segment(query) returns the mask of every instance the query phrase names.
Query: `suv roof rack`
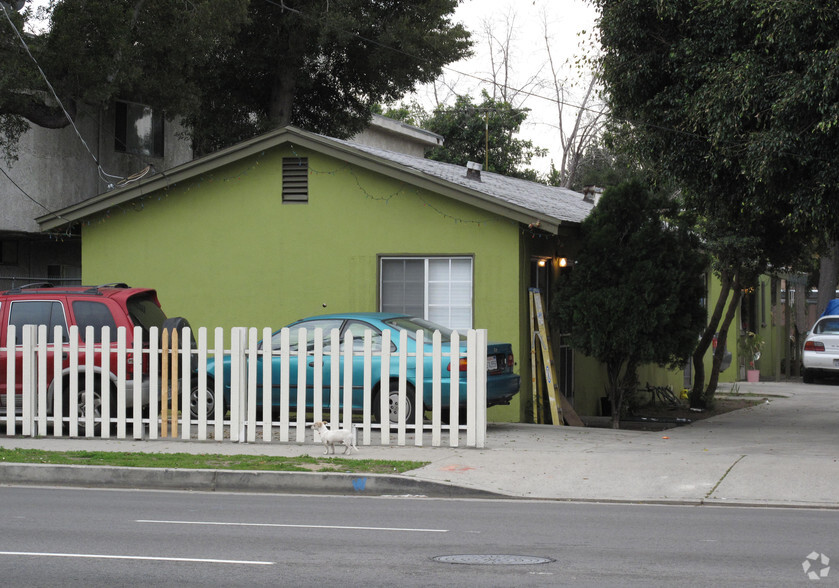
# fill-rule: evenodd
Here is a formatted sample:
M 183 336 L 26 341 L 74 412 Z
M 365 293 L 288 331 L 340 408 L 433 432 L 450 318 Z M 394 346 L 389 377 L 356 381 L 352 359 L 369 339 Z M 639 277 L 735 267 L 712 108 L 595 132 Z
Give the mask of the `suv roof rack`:
M 84 292 L 86 294 L 101 294 L 101 290 L 107 288 L 114 288 L 119 289 L 130 288 L 126 283 L 113 282 L 115 283 L 111 283 L 88 287 Z
M 20 293 L 24 290 L 29 289 L 39 289 L 54 288 L 54 284 L 50 282 L 35 282 L 15 287 L 4 292 L 4 294 L 11 294 Z

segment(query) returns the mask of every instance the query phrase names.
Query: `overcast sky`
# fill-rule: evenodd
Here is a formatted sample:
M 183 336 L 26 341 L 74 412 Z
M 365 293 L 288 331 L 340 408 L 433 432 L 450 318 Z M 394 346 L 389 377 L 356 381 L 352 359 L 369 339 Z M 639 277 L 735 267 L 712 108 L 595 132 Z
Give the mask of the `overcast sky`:
M 571 65 L 583 52 L 580 46 L 589 38 L 597 15 L 595 8 L 586 0 L 464 0 L 458 8 L 454 20 L 463 23 L 473 34 L 475 56 L 451 65 L 444 75 L 445 83 L 452 85 L 458 94 L 469 94 L 477 98 L 482 87 L 490 88 L 488 84 L 476 78 L 489 79 L 491 69 L 484 22 L 490 22 L 497 37 L 505 35 L 508 20 L 514 23 L 511 52 L 514 72 L 509 86 L 523 88 L 532 77 L 539 75 L 540 68 L 547 67 L 543 18 L 547 19 L 550 44 L 555 63 L 568 63 L 562 73 L 569 83 L 579 82 L 587 83 Z M 535 145 L 549 150 L 548 156 L 532 163 L 534 167 L 544 173 L 548 172 L 551 159 L 558 163 L 562 155 L 556 127 L 557 117 L 555 95 L 549 88 L 528 88 L 534 96 L 522 97 L 523 102 L 513 105 L 532 109 L 522 130 L 522 135 L 534 141 Z M 434 94 L 428 86 L 417 92 L 418 101 L 427 108 L 434 107 Z M 444 85 L 438 84 L 437 97 L 446 102 L 453 102 L 453 96 L 447 93 Z M 575 103 L 575 94 L 582 94 L 583 90 L 571 88 L 570 102 Z M 548 69 L 542 69 L 542 77 L 548 77 Z

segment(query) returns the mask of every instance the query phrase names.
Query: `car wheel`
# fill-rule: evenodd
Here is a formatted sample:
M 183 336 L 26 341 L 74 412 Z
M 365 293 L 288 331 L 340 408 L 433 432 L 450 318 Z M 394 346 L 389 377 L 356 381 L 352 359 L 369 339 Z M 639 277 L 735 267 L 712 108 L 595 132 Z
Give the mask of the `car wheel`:
M 78 430 L 79 436 L 84 436 L 86 432 L 85 414 L 86 410 L 86 403 L 85 383 L 83 378 L 78 384 L 77 401 L 77 408 Z M 101 430 L 102 404 L 101 385 L 98 378 L 94 381 L 93 394 L 93 403 L 92 410 L 94 421 L 94 434 L 98 434 Z M 70 400 L 70 394 L 68 390 L 64 396 L 64 408 L 65 413 L 69 414 Z
M 190 397 L 190 412 L 192 419 L 198 419 L 199 411 L 199 398 L 201 394 L 206 394 L 206 413 L 208 421 L 214 419 L 215 413 L 215 388 L 213 382 L 208 380 L 206 385 L 203 389 L 199 387 L 197 383 L 191 386 Z
M 815 379 L 815 375 L 814 370 L 805 368 L 803 372 L 803 382 L 807 384 L 814 383 Z
M 388 409 L 389 421 L 392 424 L 398 424 L 399 406 L 399 400 L 398 381 L 394 380 L 390 384 Z M 414 387 L 409 382 L 406 386 L 405 401 L 405 406 L 406 424 L 413 424 L 415 420 L 416 406 L 416 396 Z M 377 391 L 373 398 L 373 413 L 378 423 L 382 422 L 381 412 L 380 391 Z

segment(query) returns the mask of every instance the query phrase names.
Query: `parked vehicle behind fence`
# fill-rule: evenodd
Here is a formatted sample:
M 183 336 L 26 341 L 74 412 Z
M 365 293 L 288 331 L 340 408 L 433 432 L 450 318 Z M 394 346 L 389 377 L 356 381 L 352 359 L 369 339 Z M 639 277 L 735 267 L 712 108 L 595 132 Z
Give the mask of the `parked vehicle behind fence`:
M 433 333 L 441 332 L 443 362 L 438 367 L 441 375 L 442 401 L 442 419 L 449 420 L 449 392 L 451 381 L 450 341 L 453 330 L 424 320 L 406 315 L 387 313 L 349 313 L 324 315 L 305 318 L 289 325 L 288 376 L 290 409 L 297 410 L 298 362 L 298 338 L 301 329 L 305 329 L 306 352 L 306 409 L 311 410 L 315 403 L 315 377 L 320 378 L 322 394 L 321 406 L 330 406 L 332 385 L 332 331 L 338 329 L 341 357 L 338 378 L 341 387 L 344 381 L 343 364 L 344 342 L 348 334 L 353 335 L 352 386 L 352 408 L 354 412 L 363 412 L 364 359 L 362 355 L 365 331 L 372 331 L 372 412 L 377 421 L 382 422 L 381 401 L 382 383 L 387 378 L 389 421 L 398 422 L 400 365 L 396 358 L 400 351 L 400 332 L 407 332 L 407 349 L 405 418 L 408 423 L 414 422 L 416 411 L 420 409 L 417 400 L 417 330 L 423 333 L 423 411 L 430 406 L 435 368 L 431 354 Z M 487 348 L 486 406 L 508 404 L 520 388 L 520 377 L 513 372 L 514 360 L 511 343 L 488 343 Z M 272 412 L 277 413 L 281 407 L 282 358 L 280 354 L 283 329 L 275 332 L 270 341 L 261 341 L 258 348 L 269 345 L 276 354 L 271 359 Z M 454 369 L 459 372 L 459 420 L 464 423 L 467 392 L 465 359 L 460 359 Z M 389 369 L 383 378 L 381 353 L 384 331 L 389 331 L 391 359 Z M 258 408 L 262 408 L 263 361 L 261 353 L 256 364 L 257 396 Z M 229 357 L 224 357 L 224 402 L 229 405 L 231 391 Z M 314 355 L 317 342 L 316 329 L 322 334 L 322 363 L 318 375 Z M 212 379 L 219 372 L 216 358 L 208 361 L 208 379 Z M 207 395 L 212 396 L 213 382 L 207 381 Z M 460 341 L 461 350 L 465 352 L 466 342 Z
M 62 414 L 67 415 L 71 406 L 70 391 L 76 389 L 76 407 L 79 417 L 79 430 L 85 427 L 86 382 L 89 368 L 93 370 L 93 414 L 95 419 L 100 419 L 103 393 L 101 375 L 107 362 L 109 402 L 116 407 L 117 358 L 116 353 L 116 334 L 119 327 L 125 327 L 127 348 L 134 346 L 135 327 L 141 327 L 142 348 L 149 349 L 150 329 L 181 328 L 188 325 L 184 318 L 168 319 L 161 307 L 155 290 L 146 288 L 131 288 L 121 282 L 96 286 L 54 287 L 48 283 L 38 283 L 0 292 L 0 408 L 0 413 L 9 411 L 6 373 L 10 347 L 22 345 L 24 328 L 28 325 L 46 326 L 49 343 L 54 343 L 55 327 L 59 327 L 63 344 L 69 344 L 73 326 L 78 328 L 79 357 L 77 382 L 70 383 L 69 353 L 62 353 L 61 373 L 56 373 L 53 353 L 50 347 L 46 368 L 48 384 L 47 397 L 49 414 L 53 414 L 56 404 L 55 392 L 57 382 L 61 379 L 62 401 Z M 136 369 L 143 375 L 140 379 L 142 406 L 148 405 L 150 380 L 148 359 L 145 354 L 139 365 L 128 363 L 125 401 L 128 408 L 134 405 L 133 375 Z M 15 378 L 15 412 L 20 414 L 22 377 Z M 15 373 L 22 374 L 22 352 L 18 349 L 14 355 Z M 93 361 L 86 360 L 88 338 L 93 342 Z M 107 327 L 114 340 L 102 342 L 103 327 Z M 107 354 L 100 353 L 104 343 L 112 350 Z

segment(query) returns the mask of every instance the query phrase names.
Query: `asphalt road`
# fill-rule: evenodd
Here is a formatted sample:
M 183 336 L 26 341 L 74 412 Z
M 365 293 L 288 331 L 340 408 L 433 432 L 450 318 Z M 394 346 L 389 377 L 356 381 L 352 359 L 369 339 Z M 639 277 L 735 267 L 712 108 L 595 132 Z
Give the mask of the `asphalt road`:
M 839 512 L 828 510 L 599 504 L 526 501 L 303 496 L 18 487 L 0 487 L 0 579 L 7 586 L 283 586 L 559 586 L 783 586 L 809 582 L 802 565 L 812 552 L 839 557 Z M 434 557 L 464 555 L 479 564 L 440 563 Z M 823 578 L 820 585 L 833 584 L 839 577 L 839 569 Z M 523 563 L 523 556 L 549 559 L 548 563 Z M 822 571 L 821 557 L 811 562 L 810 571 Z

